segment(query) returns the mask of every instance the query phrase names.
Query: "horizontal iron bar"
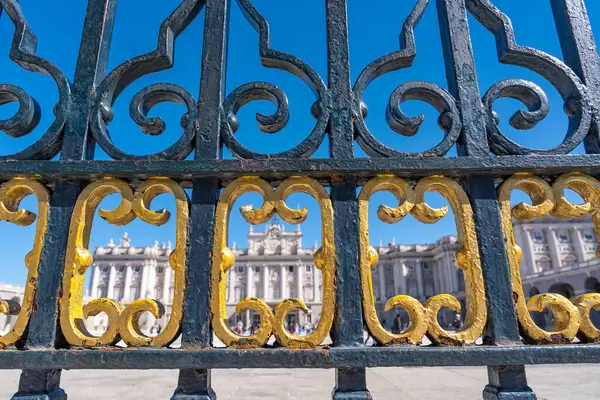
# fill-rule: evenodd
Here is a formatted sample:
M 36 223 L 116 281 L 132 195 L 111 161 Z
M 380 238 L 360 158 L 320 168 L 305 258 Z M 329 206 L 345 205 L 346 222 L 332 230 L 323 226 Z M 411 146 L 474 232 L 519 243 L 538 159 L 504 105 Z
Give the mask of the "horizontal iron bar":
M 16 176 L 38 176 L 43 179 L 83 179 L 87 180 L 105 176 L 132 178 L 144 178 L 152 176 L 167 176 L 181 180 L 204 177 L 231 178 L 247 175 L 259 175 L 267 179 L 281 179 L 289 176 L 300 175 L 322 178 L 327 178 L 349 174 L 365 178 L 381 173 L 392 173 L 407 177 L 419 177 L 439 174 L 463 177 L 475 175 L 492 175 L 496 177 L 507 176 L 517 172 L 528 172 L 550 175 L 574 171 L 583 172 L 593 175 L 600 174 L 600 155 L 579 155 L 468 157 L 439 158 L 417 157 L 393 158 L 317 159 L 220 160 L 148 161 L 110 161 L 106 160 L 84 161 L 8 161 L 0 162 L 0 178 L 10 178 Z
M 580 363 L 600 363 L 600 345 L 558 345 L 556 346 L 480 346 L 458 347 L 371 347 L 349 348 L 320 348 L 311 350 L 265 349 L 242 350 L 236 349 L 127 349 L 45 350 L 0 350 L 0 369 L 139 369 L 272 368 L 340 368 L 363 367 L 424 366 L 466 366 Z

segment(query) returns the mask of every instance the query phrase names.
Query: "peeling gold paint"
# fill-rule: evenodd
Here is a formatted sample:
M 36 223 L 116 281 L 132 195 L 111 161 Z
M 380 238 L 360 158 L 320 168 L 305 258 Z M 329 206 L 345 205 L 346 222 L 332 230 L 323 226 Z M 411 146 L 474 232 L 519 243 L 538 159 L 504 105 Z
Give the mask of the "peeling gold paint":
M 335 259 L 333 243 L 334 238 L 333 225 L 333 209 L 328 193 L 316 180 L 303 177 L 292 177 L 282 182 L 275 191 L 267 181 L 254 177 L 243 177 L 234 181 L 224 189 L 217 204 L 214 245 L 212 260 L 212 277 L 211 300 L 212 326 L 215 334 L 225 345 L 238 348 L 255 348 L 264 346 L 273 333 L 282 346 L 293 348 L 312 348 L 322 343 L 328 335 L 333 321 L 335 305 Z M 307 209 L 292 209 L 287 206 L 286 199 L 293 193 L 305 193 L 316 199 L 320 207 L 322 222 L 322 247 L 314 254 L 315 266 L 323 272 L 323 307 L 319 322 L 311 334 L 301 337 L 290 334 L 285 328 L 285 317 L 289 311 L 295 310 L 308 311 L 305 304 L 300 299 L 287 299 L 278 305 L 274 311 L 262 300 L 254 298 L 248 298 L 237 304 L 236 309 L 238 313 L 249 310 L 257 312 L 260 317 L 260 327 L 253 335 L 246 337 L 233 333 L 227 325 L 225 299 L 227 270 L 235 263 L 235 257 L 227 245 L 227 232 L 231 208 L 238 198 L 247 192 L 256 192 L 265 199 L 261 207 L 254 209 L 250 206 L 241 207 L 240 211 L 245 219 L 252 224 L 265 223 L 277 212 L 286 223 L 297 224 L 303 222 L 308 213 Z
M 535 175 L 524 173 L 519 173 L 509 178 L 501 185 L 499 193 L 503 230 L 511 272 L 511 278 L 515 304 L 518 319 L 523 335 L 528 342 L 537 344 L 570 342 L 577 334 L 580 324 L 580 315 L 576 307 L 566 298 L 557 294 L 540 294 L 532 297 L 526 302 L 521 279 L 519 265 L 522 255 L 522 251 L 516 243 L 514 236 L 512 222 L 513 217 L 522 221 L 529 221 L 553 212 L 555 204 L 555 193 L 548 183 Z M 531 316 L 530 311 L 542 312 L 545 308 L 549 309 L 553 316 L 553 326 L 550 331 L 545 331 L 535 324 Z M 522 203 L 511 208 L 510 200 L 511 194 L 514 189 L 519 189 L 526 193 L 532 200 L 532 205 Z M 555 215 L 567 216 L 568 210 L 563 207 Z M 556 188 L 560 187 L 560 182 Z
M 413 190 L 407 182 L 393 175 L 382 175 L 370 180 L 363 188 L 359 196 L 360 242 L 360 262 L 363 306 L 366 322 L 372 335 L 382 344 L 419 343 L 426 332 L 431 340 L 438 344 L 473 344 L 482 333 L 487 316 L 485 293 L 472 210 L 468 197 L 460 185 L 451 179 L 439 176 L 433 176 L 420 180 Z M 403 308 L 408 312 L 411 322 L 407 330 L 399 334 L 390 333 L 380 324 L 375 308 L 372 284 L 371 269 L 379 262 L 377 252 L 369 245 L 368 208 L 370 197 L 378 191 L 386 191 L 392 193 L 398 200 L 398 207 L 394 208 L 383 205 L 378 208 L 378 218 L 387 223 L 396 223 L 410 213 L 422 223 L 435 223 L 447 214 L 448 208 L 433 209 L 426 204 L 424 197 L 425 192 L 434 191 L 445 197 L 454 211 L 457 231 L 462 248 L 457 253 L 457 265 L 464 270 L 467 305 L 466 318 L 463 328 L 455 333 L 445 331 L 437 322 L 437 314 L 443 306 L 458 312 L 460 308 L 459 300 L 448 294 L 437 295 L 428 300 L 424 307 L 418 300 L 406 295 L 392 297 L 385 305 L 386 311 L 398 306 Z
M 25 257 L 25 265 L 28 271 L 22 304 L 11 300 L 0 300 L 0 313 L 7 315 L 17 315 L 13 328 L 0 338 L 0 349 L 15 343 L 21 339 L 26 329 L 33 307 L 33 303 L 38 281 L 38 269 L 46 231 L 49 196 L 47 189 L 36 180 L 21 178 L 16 178 L 0 186 L 0 220 L 6 221 L 19 226 L 31 225 L 37 218 L 36 229 L 32 249 Z M 22 200 L 29 195 L 34 195 L 38 203 L 38 215 L 27 210 L 18 208 Z
M 76 203 L 71 221 L 63 282 L 63 292 L 60 302 L 60 321 L 62 331 L 68 343 L 77 346 L 89 347 L 101 345 L 113 345 L 122 338 L 129 346 L 165 346 L 174 341 L 179 333 L 183 309 L 183 298 L 185 287 L 185 280 L 188 210 L 188 200 L 185 191 L 175 182 L 166 178 L 153 178 L 144 183 L 135 191 L 124 181 L 112 178 L 105 178 L 89 184 L 80 195 Z M 164 306 L 157 301 L 148 299 L 137 300 L 125 307 L 119 302 L 107 298 L 95 299 L 83 306 L 84 279 L 86 270 L 93 262 L 92 255 L 88 249 L 94 214 L 100 202 L 109 195 L 115 193 L 121 194 L 121 201 L 118 207 L 112 210 L 99 209 L 99 215 L 109 223 L 120 226 L 125 225 L 138 217 L 145 222 L 159 226 L 164 224 L 170 219 L 170 213 L 165 210 L 154 211 L 149 209 L 151 201 L 160 194 L 168 193 L 174 196 L 176 203 L 176 245 L 169 258 L 169 263 L 174 272 L 174 295 L 171 316 L 165 327 L 157 337 L 146 337 L 139 329 L 139 317 L 144 312 L 149 312 L 159 319 L 164 313 Z M 109 320 L 107 331 L 99 337 L 91 335 L 84 326 L 84 319 L 105 312 Z

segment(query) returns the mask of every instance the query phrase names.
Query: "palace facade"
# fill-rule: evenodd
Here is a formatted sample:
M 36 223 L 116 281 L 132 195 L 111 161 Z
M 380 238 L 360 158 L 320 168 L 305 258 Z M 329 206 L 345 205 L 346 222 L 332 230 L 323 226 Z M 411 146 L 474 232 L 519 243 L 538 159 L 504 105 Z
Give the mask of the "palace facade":
M 296 311 L 288 314 L 288 325 L 309 329 L 319 321 L 322 305 L 322 272 L 315 267 L 313 258 L 318 246 L 316 242 L 308 248 L 303 245 L 303 235 L 300 226 L 288 232 L 283 225 L 276 220 L 260 231 L 249 228 L 247 248 L 238 248 L 234 242 L 231 247 L 237 261 L 228 272 L 226 300 L 230 327 L 245 331 L 258 324 L 258 316 L 249 310 L 240 315 L 235 312 L 236 304 L 247 297 L 258 297 L 273 307 L 286 298 L 300 298 L 308 306 L 308 314 Z M 554 292 L 570 297 L 584 293 L 600 291 L 600 263 L 596 257 L 596 236 L 592 222 L 587 217 L 564 222 L 548 216 L 528 223 L 514 222 L 515 239 L 524 253 L 520 265 L 525 294 L 531 296 L 540 293 Z M 457 236 L 444 236 L 433 244 L 396 244 L 393 239 L 388 245 L 375 246 L 381 260 L 372 271 L 374 294 L 380 319 L 389 330 L 397 313 L 401 314 L 402 322 L 408 323 L 408 319 L 402 310 L 383 311 L 388 298 L 404 293 L 422 301 L 438 293 L 450 293 L 464 303 L 464 281 L 462 270 L 456 267 L 455 254 L 459 246 Z M 96 248 L 86 299 L 105 297 L 117 300 L 127 304 L 139 298 L 159 299 L 166 307 L 165 317 L 158 321 L 148 314 L 141 319 L 142 330 L 149 334 L 161 331 L 170 315 L 173 292 L 173 272 L 168 263 L 168 258 L 172 249 L 170 244 L 135 247 L 126 233 L 117 245 L 112 240 L 105 246 Z M 0 284 L 0 298 L 22 298 L 22 287 Z M 107 321 L 102 314 L 86 321 L 91 332 L 104 330 Z M 441 324 L 448 325 L 453 323 L 455 316 L 449 309 L 439 315 Z M 12 317 L 0 315 L 0 332 L 9 326 Z M 539 324 L 547 323 L 548 315 L 537 315 Z

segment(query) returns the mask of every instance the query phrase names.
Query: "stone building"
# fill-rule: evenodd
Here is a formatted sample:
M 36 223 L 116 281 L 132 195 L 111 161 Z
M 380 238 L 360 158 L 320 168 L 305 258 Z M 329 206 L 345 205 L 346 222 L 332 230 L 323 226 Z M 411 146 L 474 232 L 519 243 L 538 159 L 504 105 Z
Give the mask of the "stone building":
M 315 268 L 313 257 L 318 247 L 315 242 L 312 247 L 303 247 L 301 226 L 289 231 L 277 219 L 260 231 L 250 228 L 247 248 L 238 248 L 234 242 L 231 247 L 237 261 L 229 271 L 226 298 L 229 324 L 247 329 L 258 323 L 258 316 L 249 311 L 239 315 L 234 312 L 236 304 L 247 297 L 258 297 L 273 307 L 286 298 L 301 298 L 309 309 L 308 315 L 298 311 L 288 314 L 287 324 L 292 325 L 313 326 L 318 322 L 321 312 L 322 280 L 321 271 Z M 530 222 L 514 222 L 515 240 L 522 249 L 523 255 L 520 266 L 525 295 L 532 296 L 539 293 L 555 292 L 570 297 L 584 293 L 600 291 L 600 262 L 596 257 L 596 237 L 592 222 L 588 217 L 563 222 L 550 216 Z M 455 266 L 455 253 L 459 246 L 456 236 L 444 236 L 434 243 L 408 245 L 392 242 L 385 246 L 381 243 L 375 247 L 380 257 L 379 264 L 372 270 L 374 294 L 380 319 L 390 328 L 397 313 L 401 314 L 404 323 L 409 323 L 403 310 L 392 310 L 386 313 L 383 309 L 388 298 L 404 293 L 422 301 L 438 293 L 451 293 L 464 303 L 464 283 L 462 271 Z M 165 303 L 166 312 L 162 321 L 156 321 L 149 314 L 142 318 L 142 330 L 148 333 L 156 332 L 166 325 L 173 293 L 173 272 L 167 263 L 172 244 L 135 247 L 126 233 L 117 244 L 111 242 L 95 250 L 89 288 L 86 298 L 108 297 L 127 304 L 139 298 L 153 298 Z M 0 285 L 0 299 L 22 298 L 22 288 L 10 285 Z M 102 314 L 86 321 L 91 332 L 102 330 L 106 325 L 106 317 Z M 454 314 L 447 309 L 440 314 L 440 321 L 444 326 L 453 323 Z M 0 331 L 10 325 L 10 317 L 0 315 Z M 549 316 L 538 315 L 536 319 L 540 324 L 547 324 Z

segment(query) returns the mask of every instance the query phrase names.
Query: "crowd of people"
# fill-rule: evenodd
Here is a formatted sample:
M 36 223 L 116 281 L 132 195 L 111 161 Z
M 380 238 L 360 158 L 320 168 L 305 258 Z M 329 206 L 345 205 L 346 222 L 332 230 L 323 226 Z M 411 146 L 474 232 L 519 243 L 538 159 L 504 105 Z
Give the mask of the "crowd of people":
M 302 325 L 295 321 L 290 321 L 286 326 L 286 330 L 293 335 L 302 336 L 308 335 L 314 331 L 314 327 L 311 323 L 307 323 Z M 235 333 L 239 335 L 245 336 L 252 335 L 259 329 L 260 325 L 256 323 L 251 324 L 250 326 L 246 326 L 242 321 L 239 321 L 235 324 L 230 326 L 230 330 Z

